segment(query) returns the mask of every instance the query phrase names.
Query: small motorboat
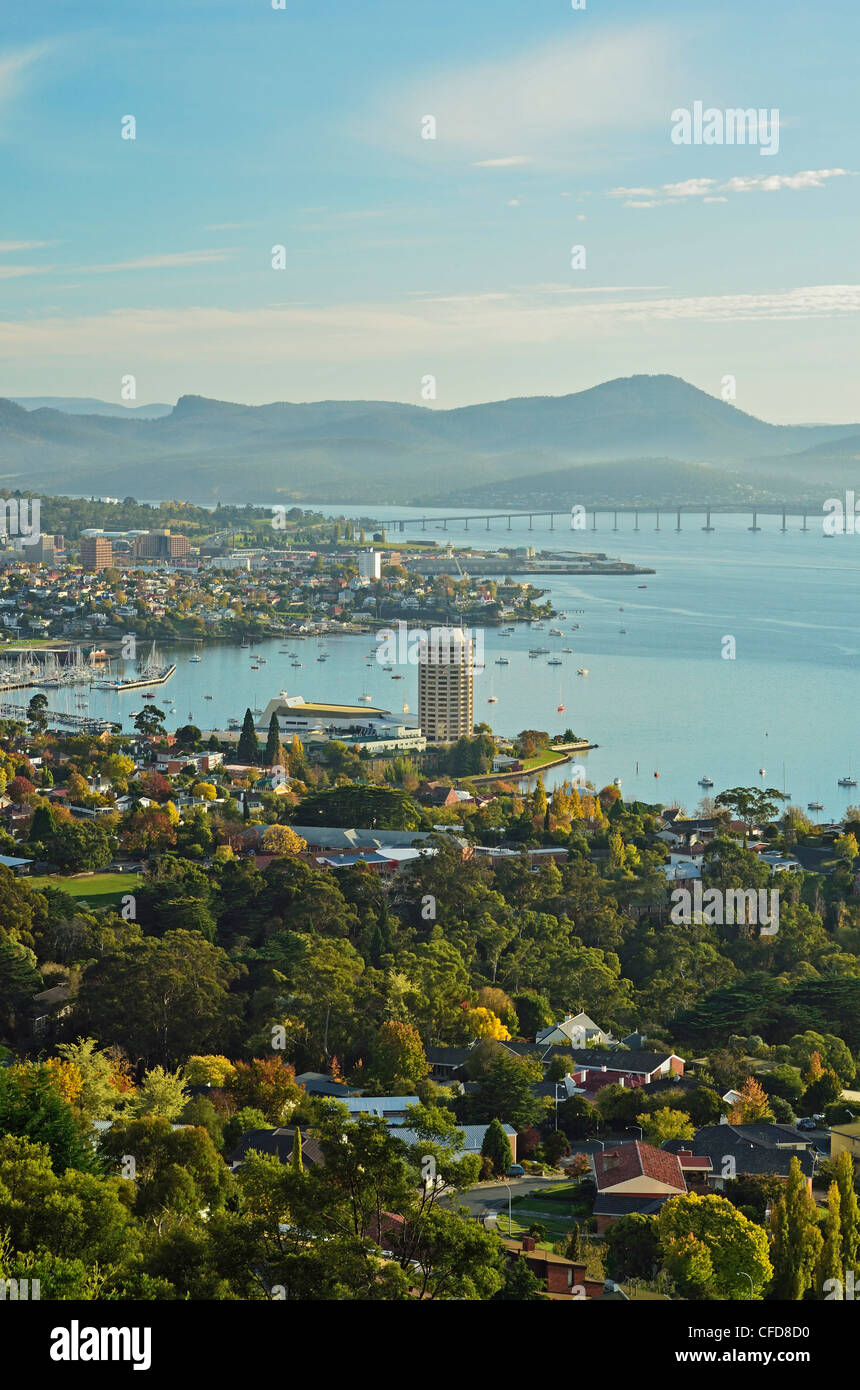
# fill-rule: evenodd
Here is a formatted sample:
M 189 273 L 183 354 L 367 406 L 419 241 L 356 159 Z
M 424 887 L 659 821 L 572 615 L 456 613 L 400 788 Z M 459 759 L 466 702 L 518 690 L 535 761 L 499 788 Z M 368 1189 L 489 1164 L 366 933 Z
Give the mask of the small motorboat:
M 557 712 L 561 713 L 565 712 L 565 707 L 562 703 L 557 706 Z
M 577 672 L 579 676 L 587 677 L 589 674 L 589 668 L 579 668 Z
M 648 586 L 645 584 L 640 584 L 642 585 L 636 586 L 640 589 L 647 589 Z
M 857 780 L 850 776 L 846 776 L 838 779 L 838 785 L 841 787 L 855 787 L 858 785 Z
M 509 659 L 505 657 L 501 657 L 496 659 L 495 664 L 500 665 L 506 665 L 510 664 Z
M 496 703 L 499 699 L 493 695 L 487 698 L 487 703 Z
M 707 776 L 703 776 L 698 780 L 698 785 L 704 787 L 712 787 L 714 784 L 713 780 Z
M 817 801 L 814 801 L 807 803 L 807 809 L 814 811 L 820 811 L 824 809 L 823 804 Z
M 260 666 L 256 663 L 252 663 L 250 669 L 254 670 L 258 670 Z
M 546 663 L 550 666 L 560 666 L 564 663 L 558 658 L 552 658 Z

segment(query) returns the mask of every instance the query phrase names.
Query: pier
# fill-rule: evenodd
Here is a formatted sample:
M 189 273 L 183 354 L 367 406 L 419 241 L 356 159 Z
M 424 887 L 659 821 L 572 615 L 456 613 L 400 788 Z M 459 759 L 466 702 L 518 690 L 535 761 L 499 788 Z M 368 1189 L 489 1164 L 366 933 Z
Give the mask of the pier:
M 47 714 L 49 728 L 78 730 L 84 732 L 100 733 L 109 730 L 121 730 L 121 725 L 106 719 L 100 719 L 84 715 L 66 714 L 51 710 Z M 11 702 L 0 701 L 0 718 L 18 720 L 26 724 L 28 719 L 28 710 L 26 706 Z

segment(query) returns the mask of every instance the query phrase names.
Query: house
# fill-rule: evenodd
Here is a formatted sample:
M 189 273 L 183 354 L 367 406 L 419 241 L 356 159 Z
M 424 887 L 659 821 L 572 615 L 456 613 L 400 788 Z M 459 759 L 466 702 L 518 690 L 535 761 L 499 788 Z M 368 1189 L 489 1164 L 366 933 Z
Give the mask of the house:
M 604 1289 L 604 1281 L 587 1278 L 585 1265 L 553 1252 L 537 1248 L 534 1238 L 524 1235 L 520 1240 L 505 1239 L 505 1251 L 509 1258 L 524 1260 L 530 1270 L 544 1285 L 551 1300 L 558 1301 L 577 1298 L 581 1299 L 600 1298 Z
M 668 1077 L 684 1077 L 684 1060 L 672 1052 L 656 1053 L 639 1049 L 619 1050 L 573 1049 L 571 1074 L 575 1083 L 574 1092 L 591 1100 L 604 1086 L 616 1084 L 633 1088 L 652 1084 Z
M 419 1098 L 415 1095 L 390 1097 L 354 1096 L 345 1098 L 343 1102 L 349 1112 L 350 1118 L 355 1119 L 362 1115 L 367 1115 L 384 1118 L 389 1125 L 404 1124 L 408 1120 L 407 1111 L 411 1107 L 420 1105 Z
M 251 1151 L 266 1155 L 277 1157 L 282 1164 L 289 1164 L 292 1160 L 296 1129 L 292 1127 L 281 1127 L 270 1130 L 252 1130 L 245 1133 L 227 1159 L 228 1164 L 233 1171 L 240 1167 Z M 324 1155 L 318 1142 L 302 1133 L 301 1142 L 303 1167 L 319 1165 L 324 1164 Z
M 469 1154 L 480 1155 L 489 1124 L 458 1125 L 458 1127 L 464 1135 L 464 1146 L 454 1152 L 454 1158 L 458 1160 Z M 414 1145 L 421 1142 L 420 1134 L 406 1126 L 396 1125 L 391 1128 L 391 1135 L 399 1138 L 408 1145 Z M 517 1162 L 517 1131 L 507 1123 L 503 1123 L 502 1127 L 508 1138 L 511 1149 L 511 1163 Z
M 721 1192 L 727 1179 L 759 1175 L 772 1175 L 787 1181 L 792 1158 L 798 1158 L 810 1191 L 815 1161 L 814 1145 L 802 1138 L 792 1126 L 766 1123 L 755 1123 L 743 1125 L 718 1124 L 701 1127 L 692 1140 L 666 1140 L 662 1146 L 664 1151 L 707 1158 L 710 1162 L 709 1190 Z
M 854 1158 L 860 1158 L 860 1122 L 851 1123 L 833 1126 L 830 1131 L 830 1156 L 835 1159 L 843 1152 L 849 1152 Z
M 604 1047 L 616 1041 L 611 1034 L 604 1032 L 585 1012 L 580 1012 L 575 1015 L 566 1014 L 563 1020 L 536 1033 L 535 1042 L 540 1045 L 551 1044 L 565 1045 L 581 1048 L 592 1042 Z
M 44 1037 L 52 1031 L 58 1021 L 71 1013 L 71 987 L 67 981 L 33 995 L 30 1011 L 30 1027 L 34 1036 Z
M 315 1072 L 305 1072 L 295 1077 L 295 1082 L 304 1088 L 307 1094 L 340 1100 L 360 1095 L 358 1090 L 349 1087 L 344 1083 L 333 1080 L 330 1076 Z
M 657 1213 L 668 1198 L 687 1194 L 687 1186 L 681 1164 L 676 1154 L 636 1140 L 590 1155 L 597 1191 L 593 1211 L 596 1220 L 597 1232 L 601 1234 L 622 1217 L 632 1213 L 647 1215 Z
M 30 867 L 34 861 L 32 859 L 15 857 L 6 855 L 0 855 L 0 865 L 9 869 L 17 876 L 21 876 L 25 874 L 29 873 Z

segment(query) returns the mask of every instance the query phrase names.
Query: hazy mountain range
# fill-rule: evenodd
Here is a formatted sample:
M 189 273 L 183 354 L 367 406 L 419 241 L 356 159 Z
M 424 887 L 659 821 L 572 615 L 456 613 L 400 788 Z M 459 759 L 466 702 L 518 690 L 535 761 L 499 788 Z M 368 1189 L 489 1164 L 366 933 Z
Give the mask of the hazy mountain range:
M 179 497 L 198 502 L 349 502 L 382 515 L 384 503 L 487 506 L 538 502 L 566 508 L 574 502 L 731 502 L 755 496 L 820 503 L 825 490 L 860 483 L 860 425 L 770 425 L 674 377 L 638 375 L 565 396 L 517 398 L 448 410 L 386 402 L 344 401 L 248 406 L 192 396 L 182 396 L 174 407 L 159 404 L 132 408 L 77 398 L 0 399 L 0 484 L 54 493 L 132 496 L 145 500 Z

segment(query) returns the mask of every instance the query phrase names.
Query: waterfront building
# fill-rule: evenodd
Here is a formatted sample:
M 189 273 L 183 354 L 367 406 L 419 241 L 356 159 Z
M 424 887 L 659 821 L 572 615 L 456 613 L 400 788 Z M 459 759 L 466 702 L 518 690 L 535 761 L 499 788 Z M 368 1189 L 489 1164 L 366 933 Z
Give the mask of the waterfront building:
M 359 552 L 358 564 L 359 578 L 376 581 L 381 580 L 381 552 L 372 549 Z
M 429 741 L 451 742 L 461 737 L 471 737 L 474 729 L 474 649 L 472 640 L 462 629 L 435 628 L 421 642 L 418 649 L 418 717 L 420 726 Z

